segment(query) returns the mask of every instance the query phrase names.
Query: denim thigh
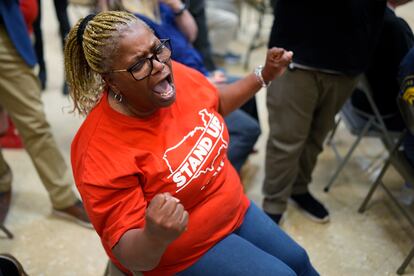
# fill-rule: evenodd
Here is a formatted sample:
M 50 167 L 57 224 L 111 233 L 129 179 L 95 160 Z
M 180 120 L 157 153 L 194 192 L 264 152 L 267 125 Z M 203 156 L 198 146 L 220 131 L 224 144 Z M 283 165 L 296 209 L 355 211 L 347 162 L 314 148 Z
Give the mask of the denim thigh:
M 302 248 L 285 233 L 255 205 L 252 203 L 246 214 L 243 223 L 240 228 L 219 242 L 206 253 L 193 265 L 177 275 L 202 275 L 252 275 L 256 276 L 281 275 L 319 275 L 312 266 L 304 249 Z

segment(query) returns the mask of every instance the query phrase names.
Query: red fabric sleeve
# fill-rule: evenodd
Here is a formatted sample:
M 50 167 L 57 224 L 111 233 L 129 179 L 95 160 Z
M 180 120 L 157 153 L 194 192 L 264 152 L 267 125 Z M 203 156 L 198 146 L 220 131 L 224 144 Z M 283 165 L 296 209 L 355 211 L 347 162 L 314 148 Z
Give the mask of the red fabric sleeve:
M 132 176 L 128 176 L 116 179 L 113 182 L 106 186 L 97 185 L 89 183 L 83 183 L 82 188 L 82 194 L 84 198 L 85 207 L 96 230 L 101 238 L 104 245 L 107 249 L 112 249 L 118 242 L 124 233 L 130 229 L 141 228 L 145 225 L 145 213 L 147 205 L 141 188 L 136 177 Z

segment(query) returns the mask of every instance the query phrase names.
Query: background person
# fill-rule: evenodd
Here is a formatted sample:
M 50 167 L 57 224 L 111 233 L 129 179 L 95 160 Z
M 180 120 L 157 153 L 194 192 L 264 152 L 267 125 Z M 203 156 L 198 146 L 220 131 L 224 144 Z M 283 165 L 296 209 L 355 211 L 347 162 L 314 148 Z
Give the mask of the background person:
M 365 71 L 373 51 L 382 22 L 386 1 L 370 0 L 344 0 L 329 2 L 320 0 L 314 1 L 301 0 L 297 1 L 277 0 L 274 9 L 274 20 L 269 41 L 269 47 L 279 45 L 296 53 L 287 73 L 270 85 L 267 95 L 267 106 L 269 113 L 269 137 L 267 142 L 265 162 L 265 178 L 263 184 L 264 201 L 263 208 L 272 219 L 278 223 L 286 209 L 289 197 L 313 221 L 324 223 L 329 221 L 329 212 L 309 191 L 308 187 L 312 180 L 312 174 L 319 155 L 322 151 L 325 138 L 335 124 L 334 117 L 354 90 L 360 74 Z
M 33 73 L 33 68 L 36 64 L 36 58 L 29 37 L 28 31 L 17 0 L 5 0 L 0 2 L 0 103 L 13 121 L 23 140 L 25 148 L 30 157 L 41 180 L 49 194 L 53 208 L 55 214 L 69 218 L 87 227 L 92 227 L 81 203 L 74 193 L 68 169 L 63 157 L 52 135 L 43 110 L 43 105 L 40 95 L 40 88 L 37 76 Z M 0 224 L 2 224 L 8 212 L 11 200 L 12 173 L 0 150 Z
M 401 61 L 408 52 L 414 46 L 414 36 L 410 27 L 404 19 L 399 17 L 395 13 L 395 9 L 399 6 L 411 1 L 403 0 L 393 0 L 387 2 L 387 6 L 385 10 L 384 19 L 377 45 L 367 69 L 364 73 L 371 89 L 373 99 L 381 115 L 384 115 L 384 123 L 389 130 L 400 131 L 406 127 L 400 115 L 397 104 L 396 98 L 400 91 L 400 84 L 397 78 Z M 352 105 L 361 110 L 370 114 L 374 113 L 364 93 L 357 88 L 351 96 Z

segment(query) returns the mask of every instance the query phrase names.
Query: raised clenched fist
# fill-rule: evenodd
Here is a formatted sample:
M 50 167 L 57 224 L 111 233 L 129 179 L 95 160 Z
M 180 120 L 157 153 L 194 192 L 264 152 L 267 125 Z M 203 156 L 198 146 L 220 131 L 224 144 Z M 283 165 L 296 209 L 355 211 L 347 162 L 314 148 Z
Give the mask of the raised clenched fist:
M 181 235 L 186 229 L 188 222 L 188 212 L 184 210 L 183 205 L 179 203 L 179 200 L 168 193 L 162 193 L 155 196 L 150 203 L 146 211 L 146 219 L 145 232 L 152 238 L 164 242 L 170 243 Z
M 293 52 L 280 48 L 272 47 L 274 48 L 269 49 L 266 56 L 266 61 L 262 73 L 263 78 L 266 83 L 273 80 L 278 76 L 282 75 L 291 61 L 293 56 Z

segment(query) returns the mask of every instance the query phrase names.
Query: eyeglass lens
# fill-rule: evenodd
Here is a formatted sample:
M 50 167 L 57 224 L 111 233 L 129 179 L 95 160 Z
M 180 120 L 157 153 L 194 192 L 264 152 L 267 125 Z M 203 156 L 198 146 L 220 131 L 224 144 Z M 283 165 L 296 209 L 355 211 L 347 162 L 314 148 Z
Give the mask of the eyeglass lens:
M 171 56 L 171 52 L 170 47 L 169 40 L 164 40 L 153 50 L 153 54 L 151 57 L 143 59 L 139 61 L 129 69 L 129 70 L 133 77 L 137 80 L 141 80 L 147 77 L 152 73 L 153 65 L 153 61 L 154 59 L 160 62 L 164 63 L 168 61 Z

